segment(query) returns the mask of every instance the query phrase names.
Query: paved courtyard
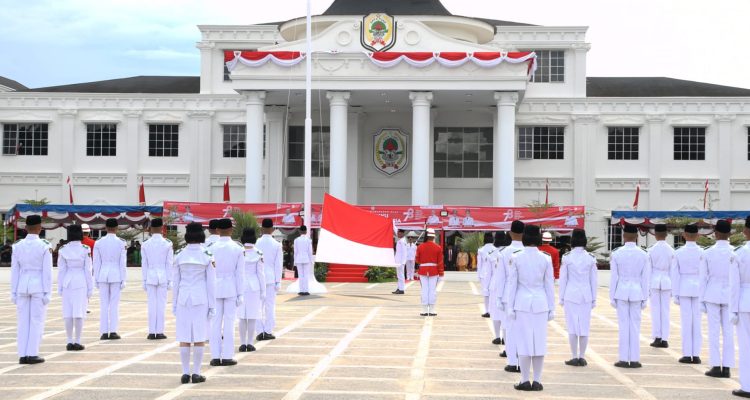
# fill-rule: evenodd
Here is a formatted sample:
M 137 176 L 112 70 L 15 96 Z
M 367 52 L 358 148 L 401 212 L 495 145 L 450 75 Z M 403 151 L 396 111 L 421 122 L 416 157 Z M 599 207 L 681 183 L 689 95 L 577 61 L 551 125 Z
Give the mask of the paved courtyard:
M 277 340 L 259 343 L 257 352 L 238 354 L 239 365 L 231 367 L 208 367 L 209 353 L 203 358 L 207 383 L 179 385 L 180 367 L 176 342 L 147 340 L 145 295 L 140 286 L 138 269 L 130 270 L 131 281 L 122 296 L 120 341 L 98 341 L 98 292 L 94 296 L 90 318 L 85 322 L 83 344 L 88 347 L 83 352 L 66 352 L 60 299 L 55 295 L 49 307 L 41 354 L 48 362 L 38 365 L 18 366 L 15 348 L 15 308 L 8 300 L 8 268 L 0 269 L 0 334 L 0 399 L 290 399 L 496 399 L 500 398 L 597 399 L 731 399 L 731 389 L 739 387 L 736 380 L 705 378 L 707 351 L 704 340 L 704 365 L 681 365 L 675 361 L 681 356 L 677 308 L 673 306 L 673 333 L 669 349 L 650 348 L 650 315 L 646 309 L 642 333 L 642 370 L 622 370 L 611 366 L 617 360 L 616 319 L 614 310 L 608 305 L 606 287 L 600 289 L 586 369 L 563 365 L 569 354 L 562 310 L 558 307 L 555 321 L 549 324 L 550 352 L 545 362 L 544 392 L 521 393 L 511 388 L 520 376 L 502 371 L 505 360 L 498 357 L 499 347 L 492 345 L 491 322 L 480 317 L 481 301 L 475 282 L 445 282 L 439 286 L 438 318 L 419 317 L 419 283 L 411 284 L 404 296 L 391 295 L 394 284 L 327 283 L 330 294 L 303 298 L 286 294 L 279 295 Z M 170 312 L 166 335 L 174 337 L 174 320 Z

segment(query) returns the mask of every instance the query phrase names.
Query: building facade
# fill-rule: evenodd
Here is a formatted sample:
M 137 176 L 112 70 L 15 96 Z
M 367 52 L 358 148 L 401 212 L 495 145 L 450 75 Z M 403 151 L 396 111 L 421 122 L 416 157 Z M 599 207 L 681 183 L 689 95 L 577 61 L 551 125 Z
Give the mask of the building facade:
M 383 1 L 370 5 L 360 1 L 338 0 L 322 15 L 313 17 L 313 201 L 320 201 L 326 191 L 355 204 L 521 206 L 543 200 L 548 186 L 550 203 L 587 206 L 586 223 L 591 236 L 605 237 L 609 232 L 610 210 L 632 208 L 636 188 L 640 184 L 639 209 L 701 209 L 707 181 L 711 209 L 748 209 L 750 196 L 750 90 L 663 78 L 599 78 L 586 75 L 586 27 L 549 27 L 451 15 L 439 2 Z M 222 201 L 224 181 L 229 178 L 233 202 L 302 202 L 305 101 L 304 62 L 291 66 L 269 62 L 262 65 L 228 64 L 244 51 L 304 52 L 305 20 L 301 19 L 278 24 L 231 26 L 200 26 L 201 77 L 137 77 L 36 89 L 4 85 L 0 91 L 0 120 L 4 144 L 0 157 L 0 211 L 24 199 L 46 198 L 53 202 L 67 202 L 69 176 L 77 203 L 131 204 L 138 201 L 138 184 L 144 182 L 148 204 L 165 201 Z M 527 62 L 483 66 L 479 64 L 414 66 L 408 62 L 385 66 L 371 62 L 372 43 L 363 39 L 372 27 L 372 18 L 383 18 L 391 31 L 388 52 L 423 53 L 535 52 L 536 71 L 530 76 Z M 384 163 L 384 135 L 397 141 L 399 163 Z

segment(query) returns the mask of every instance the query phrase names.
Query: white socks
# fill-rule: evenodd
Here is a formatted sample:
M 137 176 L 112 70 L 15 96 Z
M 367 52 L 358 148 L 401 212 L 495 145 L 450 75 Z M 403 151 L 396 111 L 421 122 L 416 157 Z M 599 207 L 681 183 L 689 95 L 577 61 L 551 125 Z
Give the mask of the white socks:
M 422 305 L 422 308 L 423 312 L 421 313 L 425 314 L 429 313 L 429 306 L 427 305 Z
M 182 347 L 181 345 L 180 350 L 180 356 L 183 374 L 189 374 L 190 372 L 190 347 Z
M 240 344 L 246 344 L 246 339 L 248 335 L 247 328 L 247 320 L 245 319 L 239 319 L 239 338 Z
M 501 321 L 497 320 L 498 321 L 494 320 L 492 321 L 493 325 L 496 339 L 497 338 L 500 338 L 502 334 L 501 329 Z
M 256 323 L 256 319 L 239 319 L 240 344 L 252 344 L 254 339 L 254 334 Z
M 579 358 L 578 354 L 578 348 L 579 338 L 577 335 L 573 334 L 569 334 L 569 342 L 571 350 L 572 356 L 572 358 Z
M 489 296 L 484 296 L 484 305 L 485 313 L 489 313 Z
M 521 373 L 521 383 L 530 381 L 529 380 L 529 374 L 531 366 L 531 357 L 527 356 L 519 356 L 519 361 Z
M 201 365 L 205 347 L 203 346 L 194 346 L 193 349 L 193 374 L 197 374 L 200 375 L 201 369 Z
M 75 330 L 74 339 L 74 343 L 80 344 L 82 331 L 83 323 L 83 318 L 75 318 L 73 322 L 74 322 L 74 332 Z
M 587 336 L 583 336 L 579 337 L 580 346 L 579 353 L 579 358 L 584 358 L 584 357 L 587 347 L 589 337 Z
M 73 343 L 72 339 L 73 335 L 73 318 L 64 318 L 65 332 L 66 330 L 67 339 L 67 343 Z
M 543 367 L 544 356 L 535 356 L 531 358 L 533 366 L 534 372 L 533 371 L 534 382 L 540 382 L 541 377 L 542 373 Z

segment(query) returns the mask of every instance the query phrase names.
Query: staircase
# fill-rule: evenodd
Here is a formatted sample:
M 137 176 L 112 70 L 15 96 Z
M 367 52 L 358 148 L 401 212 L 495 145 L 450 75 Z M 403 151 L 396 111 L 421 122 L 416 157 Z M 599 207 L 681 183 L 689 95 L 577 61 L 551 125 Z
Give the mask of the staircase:
M 327 277 L 326 278 L 326 282 L 368 282 L 367 278 L 364 277 L 364 273 L 368 270 L 368 267 L 356 265 L 334 264 L 330 264 Z

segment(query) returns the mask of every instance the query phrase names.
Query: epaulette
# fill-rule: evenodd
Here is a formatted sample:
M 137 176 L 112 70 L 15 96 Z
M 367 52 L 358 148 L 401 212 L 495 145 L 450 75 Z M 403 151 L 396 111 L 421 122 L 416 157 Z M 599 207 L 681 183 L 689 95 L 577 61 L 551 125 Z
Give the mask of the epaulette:
M 212 242 L 205 246 L 206 248 L 210 247 L 217 242 Z
M 171 244 L 173 243 L 170 239 L 164 238 L 164 239 L 167 243 Z
M 90 251 L 90 247 L 88 245 L 81 243 L 81 244 L 85 249 L 89 249 Z M 64 246 L 63 247 L 67 246 L 67 244 Z
M 41 240 L 46 244 L 49 245 L 50 243 L 48 240 L 44 239 Z
M 262 257 L 263 253 L 261 250 L 256 248 L 256 252 Z
M 183 251 L 184 247 L 179 249 L 173 254 L 177 255 L 179 254 Z
M 518 249 L 518 250 L 513 251 L 513 255 L 514 254 L 518 253 L 524 250 L 521 249 Z
M 743 245 L 738 245 L 740 246 L 736 246 L 734 249 L 734 251 L 736 251 L 744 247 Z
M 540 252 L 550 257 L 551 257 L 551 254 L 545 251 L 541 250 L 540 251 Z
M 204 250 L 204 254 L 208 256 L 212 257 L 213 255 L 210 251 L 206 250 Z

